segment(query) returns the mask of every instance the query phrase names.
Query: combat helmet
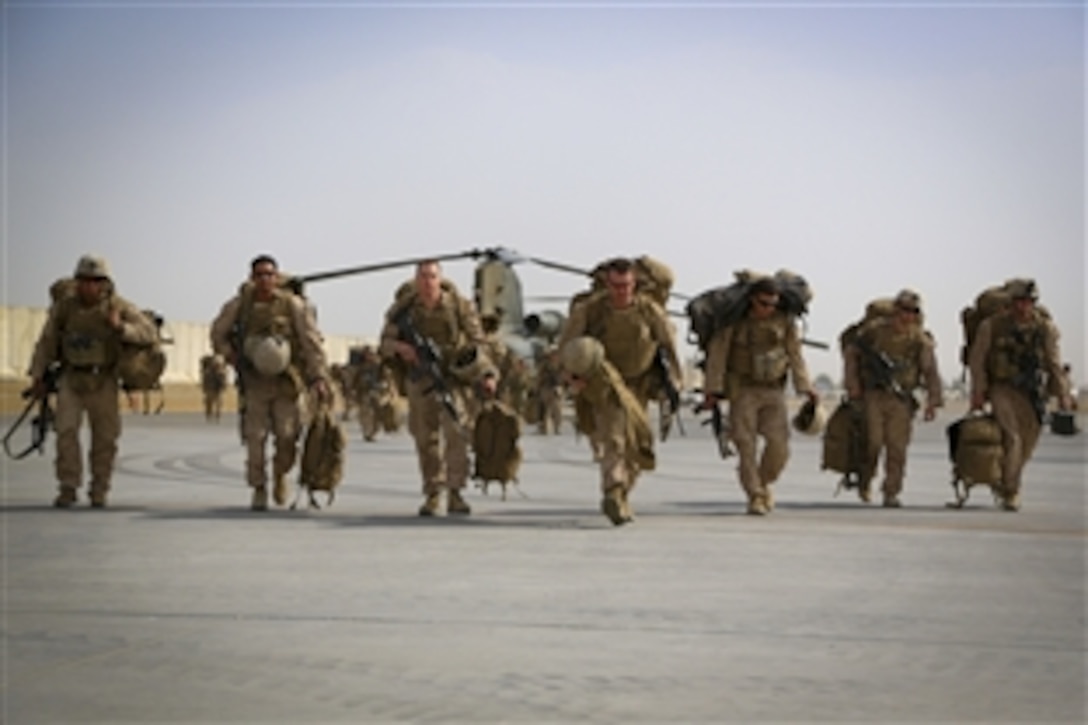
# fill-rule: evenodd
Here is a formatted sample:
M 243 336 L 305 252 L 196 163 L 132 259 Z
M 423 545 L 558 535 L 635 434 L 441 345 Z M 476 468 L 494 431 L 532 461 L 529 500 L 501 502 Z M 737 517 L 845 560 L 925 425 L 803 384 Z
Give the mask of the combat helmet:
M 270 336 L 260 337 L 254 336 L 245 340 L 244 351 L 246 357 L 260 374 L 267 376 L 276 376 L 284 372 L 290 363 L 291 355 L 291 347 L 289 341 L 279 336 Z
M 110 280 L 110 274 L 105 260 L 101 257 L 90 255 L 83 255 L 78 262 L 73 276 L 76 278 Z
M 603 346 L 597 339 L 587 336 L 582 336 L 570 340 L 564 344 L 559 354 L 562 367 L 572 374 L 581 377 L 586 377 L 600 369 L 605 359 L 605 352 Z

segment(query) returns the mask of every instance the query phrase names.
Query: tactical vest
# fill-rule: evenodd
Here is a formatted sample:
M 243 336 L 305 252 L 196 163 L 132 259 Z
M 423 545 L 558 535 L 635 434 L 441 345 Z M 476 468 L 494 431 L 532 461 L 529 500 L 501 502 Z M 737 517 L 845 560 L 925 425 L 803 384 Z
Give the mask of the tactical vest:
M 890 320 L 880 320 L 869 325 L 859 335 L 863 343 L 867 343 L 874 351 L 885 354 L 893 365 L 892 380 L 904 391 L 912 391 L 921 384 L 920 361 L 924 344 L 924 333 L 919 326 L 913 325 L 901 332 L 896 329 Z M 874 389 L 880 386 L 869 368 L 863 365 L 861 371 L 862 384 L 865 389 Z
M 606 292 L 587 302 L 586 331 L 588 335 L 599 340 L 605 349 L 607 359 L 616 369 L 625 381 L 630 384 L 639 380 L 650 370 L 658 344 L 653 335 L 653 308 L 647 299 L 636 294 L 633 304 L 622 310 L 613 309 Z
M 742 319 L 736 325 L 730 346 L 727 367 L 730 377 L 743 385 L 754 385 L 764 387 L 780 387 L 784 385 L 789 366 L 789 358 L 785 345 L 790 325 L 794 325 L 793 318 L 783 313 L 776 313 L 764 320 L 756 320 L 750 317 Z
M 468 342 L 459 312 L 462 300 L 457 294 L 444 289 L 438 305 L 430 309 L 425 308 L 414 293 L 407 304 L 411 305 L 409 313 L 412 324 L 421 336 L 431 339 L 438 348 L 442 361 L 443 373 L 449 372 L 450 365 L 457 352 Z
M 298 336 L 293 324 L 293 318 L 291 306 L 291 297 L 292 293 L 277 289 L 272 292 L 272 298 L 267 301 L 258 300 L 251 289 L 243 293 L 239 318 L 245 338 L 256 337 L 261 338 L 275 336 L 284 339 L 289 343 L 291 352 L 291 366 L 298 370 L 301 366 L 301 349 Z
M 1041 369 L 1045 354 L 1044 341 L 1044 318 L 1036 309 L 1029 322 L 1024 325 L 1018 325 L 1009 311 L 998 313 L 991 318 L 991 344 L 986 361 L 987 374 L 992 382 L 1010 383 L 1019 376 L 1034 372 L 1027 369 L 1025 364 L 1026 360 L 1035 360 Z
M 75 295 L 58 300 L 59 307 L 57 311 L 61 358 L 65 365 L 74 369 L 110 369 L 116 366 L 120 348 L 119 335 L 109 322 L 110 296 L 105 296 L 97 303 L 89 307 L 84 306 Z

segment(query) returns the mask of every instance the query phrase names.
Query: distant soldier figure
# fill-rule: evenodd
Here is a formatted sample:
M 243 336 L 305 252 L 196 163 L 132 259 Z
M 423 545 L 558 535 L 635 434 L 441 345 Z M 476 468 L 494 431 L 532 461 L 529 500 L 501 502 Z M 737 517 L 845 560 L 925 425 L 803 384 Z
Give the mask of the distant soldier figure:
M 481 325 L 483 333 L 482 346 L 491 363 L 495 367 L 497 389 L 495 396 L 500 401 L 508 405 L 512 402 L 511 388 L 514 384 L 518 359 L 517 354 L 503 341 L 499 331 L 500 319 L 495 313 L 488 313 L 481 316 Z
M 871 500 L 870 483 L 876 473 L 882 448 L 884 452 L 883 506 L 896 508 L 901 505 L 900 499 L 906 467 L 907 449 L 911 438 L 913 418 L 917 407 L 913 392 L 923 386 L 927 394 L 923 417 L 925 421 L 932 421 L 943 402 L 942 388 L 934 352 L 934 338 L 920 325 L 921 297 L 911 290 L 903 290 L 895 297 L 892 314 L 877 317 L 864 324 L 852 335 L 843 352 L 845 387 L 850 398 L 863 401 L 868 447 L 865 468 L 859 484 L 859 496 L 866 504 Z
M 330 374 L 342 405 L 341 420 L 349 420 L 357 404 L 357 396 L 353 386 L 356 375 L 356 366 L 350 360 L 346 363 L 338 363 L 330 365 Z
M 819 400 L 811 386 L 806 365 L 800 351 L 800 339 L 795 318 L 779 309 L 779 285 L 774 277 L 761 277 L 752 282 L 747 291 L 748 311 L 739 321 L 717 331 L 708 344 L 705 374 L 705 390 L 703 406 L 709 409 L 725 399 L 729 401 L 730 435 L 739 456 L 738 471 L 741 485 L 748 498 L 748 514 L 765 515 L 774 508 L 772 485 L 779 477 L 789 458 L 789 422 L 784 390 L 789 375 L 797 393 L 807 395 L 814 403 Z M 765 438 L 762 455 L 757 457 L 758 436 Z
M 331 383 L 319 332 L 303 301 L 283 285 L 275 258 L 262 254 L 251 261 L 251 277 L 238 294 L 226 302 L 210 328 L 212 348 L 236 369 L 244 395 L 243 433 L 247 448 L 246 482 L 252 489 L 251 510 L 266 511 L 268 502 L 265 446 L 271 432 L 275 440 L 273 499 L 278 506 L 285 505 L 288 491 L 286 476 L 296 462 L 302 425 L 299 397 L 309 388 L 322 403 L 331 403 Z
M 559 434 L 562 421 L 562 405 L 564 394 L 564 386 L 557 348 L 549 348 L 539 359 L 535 379 L 536 388 L 535 397 L 539 407 L 537 426 L 538 433 L 545 435 L 550 433 Z
M 392 370 L 383 363 L 376 350 L 368 344 L 360 349 L 357 362 L 352 367 L 354 374 L 352 386 L 363 436 L 366 441 L 373 441 L 379 431 L 394 432 L 399 426 L 397 406 L 398 395 Z
M 998 493 L 1003 509 L 1010 511 L 1019 511 L 1022 472 L 1038 441 L 1048 395 L 1057 396 L 1061 410 L 1071 410 L 1073 405 L 1067 379 L 1062 370 L 1058 328 L 1036 305 L 1037 289 L 1033 280 L 1021 279 L 1008 282 L 1005 288 L 1011 301 L 1008 307 L 982 320 L 968 354 L 971 383 L 971 409 L 980 410 L 988 400 L 1002 433 L 1004 456 L 1001 487 Z
M 654 361 L 663 349 L 668 368 L 665 372 L 677 388 L 682 377 L 675 344 L 665 311 L 652 296 L 637 289 L 635 265 L 631 260 L 616 257 L 604 265 L 605 289 L 588 295 L 572 305 L 571 313 L 563 329 L 559 343 L 560 350 L 569 341 L 586 335 L 601 342 L 606 360 L 620 377 L 624 386 L 637 402 L 642 414 L 645 418 L 648 400 L 656 399 L 662 383 Z M 593 396 L 579 395 L 577 408 L 580 429 L 586 431 L 600 457 L 603 490 L 602 511 L 617 526 L 633 519 L 629 496 L 636 483 L 638 472 L 646 467 L 633 467 L 623 464 L 629 453 L 619 447 L 616 437 L 608 432 L 610 422 L 593 420 L 600 412 L 590 407 Z
M 52 306 L 35 348 L 29 371 L 34 396 L 39 397 L 48 394 L 42 378 L 52 363 L 60 363 L 55 428 L 57 433 L 55 470 L 59 485 L 54 505 L 60 508 L 70 508 L 77 500 L 77 492 L 82 483 L 83 467 L 79 433 L 82 417 L 86 412 L 91 432 L 89 460 L 91 472 L 89 495 L 91 506 L 100 508 L 106 506 L 121 431 L 118 367 L 122 344 L 152 345 L 157 335 L 154 325 L 136 306 L 116 294 L 105 261 L 99 257 L 85 256 L 78 261 L 71 293 L 59 297 Z
M 508 404 L 520 417 L 525 408 L 530 380 L 530 373 L 525 360 L 514 354 L 506 390 Z
M 474 382 L 471 372 L 460 378 L 453 372 L 460 354 L 473 347 L 478 350 L 483 337 L 480 322 L 471 301 L 461 296 L 452 284 L 443 279 L 440 264 L 433 259 L 417 264 L 414 280 L 402 288 L 386 314 L 380 349 L 384 359 L 400 362 L 406 369 L 406 387 L 409 409 L 409 428 L 415 441 L 425 500 L 419 510 L 419 516 L 435 516 L 441 512 L 443 491 L 447 493 L 446 510 L 448 514 L 468 515 L 472 510 L 461 494 L 469 478 L 468 432 L 464 421 L 466 391 Z
M 227 385 L 227 374 L 225 361 L 222 355 L 206 355 L 201 358 L 201 384 L 206 422 L 219 421 L 221 416 L 223 395 Z

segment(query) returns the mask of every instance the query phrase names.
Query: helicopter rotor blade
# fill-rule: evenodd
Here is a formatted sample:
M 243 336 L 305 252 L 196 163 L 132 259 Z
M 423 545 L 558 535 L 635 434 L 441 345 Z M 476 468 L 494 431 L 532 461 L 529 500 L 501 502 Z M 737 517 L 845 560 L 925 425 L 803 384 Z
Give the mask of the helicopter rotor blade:
M 592 275 L 591 271 L 576 267 L 535 257 L 526 257 L 527 261 L 531 262 L 540 266 L 551 269 L 571 273 L 579 276 L 588 277 Z
M 298 278 L 304 283 L 323 281 L 342 277 L 375 272 L 415 265 L 427 261 L 446 261 L 470 258 L 474 259 L 484 256 L 491 256 L 506 252 L 500 248 L 484 250 L 476 249 L 463 252 L 429 256 L 392 261 L 359 266 L 302 275 Z

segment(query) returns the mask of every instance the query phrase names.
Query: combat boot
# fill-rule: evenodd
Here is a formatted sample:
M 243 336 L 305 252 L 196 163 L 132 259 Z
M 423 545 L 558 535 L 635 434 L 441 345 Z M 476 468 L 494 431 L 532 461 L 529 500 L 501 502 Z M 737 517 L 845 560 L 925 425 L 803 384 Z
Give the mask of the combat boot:
M 606 491 L 601 502 L 601 511 L 616 527 L 627 523 L 629 519 L 624 514 L 625 505 L 623 499 L 623 490 L 621 486 L 613 486 Z
M 58 508 L 69 508 L 75 504 L 77 500 L 77 492 L 75 488 L 67 486 L 62 486 L 59 490 L 58 494 L 54 500 L 53 505 Z
M 265 511 L 268 507 L 268 498 L 267 487 L 263 486 L 253 487 L 251 502 L 251 510 L 256 511 Z
M 459 489 L 449 489 L 447 503 L 447 513 L 455 515 L 467 515 L 471 514 L 471 509 L 469 505 L 462 497 Z
M 276 505 L 281 507 L 286 504 L 288 493 L 288 488 L 286 478 L 286 474 L 282 473 L 276 473 L 274 477 L 274 483 L 272 495 Z
M 436 491 L 426 495 L 426 499 L 419 509 L 418 514 L 422 517 L 430 517 L 439 515 L 441 507 L 441 496 L 440 492 Z
M 91 508 L 105 508 L 107 503 L 107 492 L 100 490 L 91 490 L 89 497 Z
M 764 506 L 768 513 L 772 512 L 775 506 L 775 502 L 773 490 L 770 486 L 765 486 L 764 489 L 763 498 Z
M 1020 510 L 1020 498 L 1018 493 L 1012 493 L 1002 497 L 1001 502 L 1001 507 L 1003 511 L 1016 512 Z
M 897 495 L 893 494 L 885 494 L 883 500 L 882 506 L 886 508 L 900 508 L 902 505 Z
M 768 515 L 769 511 L 763 497 L 759 495 L 755 495 L 750 498 L 747 509 L 747 515 L 762 516 Z
M 863 485 L 858 488 L 858 493 L 860 501 L 867 504 L 871 502 L 872 499 L 870 489 L 868 485 Z
M 630 504 L 629 493 L 625 488 L 622 493 L 622 510 L 621 512 L 626 522 L 633 522 L 635 518 L 633 512 L 633 510 Z

